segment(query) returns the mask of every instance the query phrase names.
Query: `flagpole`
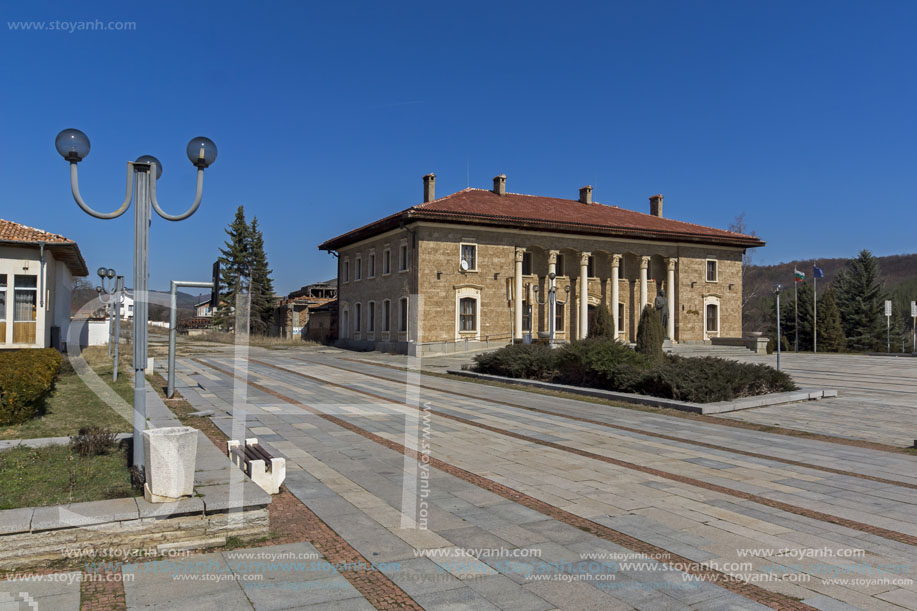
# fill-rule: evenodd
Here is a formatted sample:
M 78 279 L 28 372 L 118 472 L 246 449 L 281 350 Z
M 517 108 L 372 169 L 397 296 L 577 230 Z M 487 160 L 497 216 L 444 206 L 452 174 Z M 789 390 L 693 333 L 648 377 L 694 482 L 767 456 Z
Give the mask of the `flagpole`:
M 795 314 L 795 341 L 794 352 L 798 353 L 799 343 L 799 331 L 798 327 L 799 323 L 798 310 L 798 281 L 794 276 L 794 292 Z
M 817 275 L 816 276 L 813 270 L 813 298 L 814 308 L 813 331 L 813 352 L 817 353 Z

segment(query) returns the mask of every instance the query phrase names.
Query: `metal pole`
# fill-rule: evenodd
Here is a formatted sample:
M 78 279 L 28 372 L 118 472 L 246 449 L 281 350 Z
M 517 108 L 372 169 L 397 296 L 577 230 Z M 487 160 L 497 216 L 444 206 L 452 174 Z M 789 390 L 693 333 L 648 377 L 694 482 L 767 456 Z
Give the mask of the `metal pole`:
M 816 278 L 813 271 L 813 300 L 814 308 L 813 331 L 813 352 L 817 353 L 817 276 Z
M 117 297 L 115 305 L 114 338 L 114 344 L 113 381 L 116 382 L 118 378 L 118 369 L 120 337 L 120 325 L 121 301 L 123 297 L 124 287 L 124 276 L 117 276 L 116 281 L 116 293 Z
M 172 280 L 170 286 L 170 316 L 169 339 L 168 367 L 167 378 L 167 397 L 171 399 L 174 393 L 175 381 L 175 352 L 177 329 L 177 287 L 213 288 L 213 282 L 193 281 L 178 281 Z
M 913 342 L 913 352 L 917 354 L 917 317 L 912 318 Z
M 794 280 L 794 291 L 795 313 L 795 333 L 794 352 L 798 353 L 799 349 L 799 328 L 798 305 L 798 282 Z
M 776 305 L 777 311 L 777 369 L 779 372 L 781 363 L 781 350 L 782 338 L 781 331 L 780 298 L 780 288 L 779 285 L 776 293 L 777 297 Z
M 134 404 L 133 437 L 133 464 L 143 472 L 145 465 L 142 431 L 146 429 L 146 402 L 145 375 L 147 355 L 148 276 L 148 249 L 150 214 L 149 182 L 151 178 L 149 166 L 137 166 L 136 175 L 136 198 L 134 210 L 135 249 L 134 258 L 134 301 L 133 334 Z
M 112 341 L 113 335 L 114 321 L 113 317 L 114 309 L 111 301 L 112 297 L 110 293 L 109 298 L 108 308 L 109 318 L 109 326 L 108 349 L 108 357 L 111 358 L 112 354 Z
M 890 316 L 887 316 L 887 353 L 891 354 L 890 347 Z

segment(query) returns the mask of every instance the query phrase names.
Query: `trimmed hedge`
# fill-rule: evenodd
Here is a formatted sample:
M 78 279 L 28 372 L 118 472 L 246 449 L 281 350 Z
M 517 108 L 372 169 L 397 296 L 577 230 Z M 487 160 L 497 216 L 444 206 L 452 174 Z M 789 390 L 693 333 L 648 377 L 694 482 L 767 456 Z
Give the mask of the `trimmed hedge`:
M 60 353 L 51 347 L 46 349 L 31 349 L 0 352 L 0 425 L 18 424 L 35 416 L 43 404 L 43 400 L 50 391 L 60 371 L 62 359 Z
M 660 362 L 637 352 L 623 343 L 601 338 L 593 338 L 566 344 L 555 351 L 544 345 L 511 345 L 496 351 L 476 356 L 475 371 L 509 377 L 534 379 L 702 403 L 731 400 L 743 397 L 795 390 L 796 386 L 788 375 L 763 364 L 750 364 L 712 357 L 691 358 L 665 354 Z

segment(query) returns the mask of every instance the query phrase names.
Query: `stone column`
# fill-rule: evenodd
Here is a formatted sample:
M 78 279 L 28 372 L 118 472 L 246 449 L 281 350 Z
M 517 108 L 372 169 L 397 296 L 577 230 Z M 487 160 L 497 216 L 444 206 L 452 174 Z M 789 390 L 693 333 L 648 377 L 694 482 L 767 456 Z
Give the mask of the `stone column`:
M 675 342 L 675 317 L 677 312 L 675 308 L 676 299 L 675 270 L 678 258 L 667 258 L 667 265 L 666 295 L 669 307 L 669 313 L 666 332 L 667 336 L 671 341 Z
M 524 250 L 517 248 L 515 251 L 515 262 L 514 279 L 513 300 L 514 322 L 513 336 L 514 340 L 521 341 L 523 336 L 522 327 L 523 314 L 522 309 L 523 285 L 522 281 L 523 261 Z
M 588 334 L 588 263 L 591 253 L 582 251 L 580 259 L 580 286 L 579 291 L 580 295 L 579 330 L 579 339 L 585 339 Z
M 648 302 L 648 268 L 651 257 L 649 256 L 641 256 L 640 273 L 640 311 L 637 316 L 638 320 L 643 311 Z
M 614 337 L 618 340 L 620 327 L 619 320 L 619 303 L 620 299 L 619 292 L 619 274 L 620 262 L 622 255 L 618 254 L 612 254 L 612 261 L 611 290 L 611 310 L 614 327 Z
M 548 275 L 543 295 L 549 299 L 547 314 L 548 318 L 546 327 L 550 333 L 556 331 L 555 327 L 556 321 L 556 300 L 550 300 L 549 291 L 552 284 L 551 275 L 556 275 L 556 268 L 557 258 L 559 251 L 551 249 L 548 253 Z

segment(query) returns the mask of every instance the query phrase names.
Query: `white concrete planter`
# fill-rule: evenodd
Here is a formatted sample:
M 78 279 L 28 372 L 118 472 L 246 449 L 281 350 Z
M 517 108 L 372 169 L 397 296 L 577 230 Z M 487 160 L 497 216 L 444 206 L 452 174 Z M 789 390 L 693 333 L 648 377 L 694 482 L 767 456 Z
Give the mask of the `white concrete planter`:
M 145 454 L 145 471 L 146 483 L 144 489 L 144 496 L 148 502 L 170 502 L 193 493 L 198 434 L 197 430 L 191 427 L 179 426 L 145 430 L 142 434 Z

